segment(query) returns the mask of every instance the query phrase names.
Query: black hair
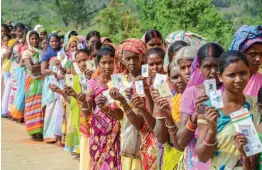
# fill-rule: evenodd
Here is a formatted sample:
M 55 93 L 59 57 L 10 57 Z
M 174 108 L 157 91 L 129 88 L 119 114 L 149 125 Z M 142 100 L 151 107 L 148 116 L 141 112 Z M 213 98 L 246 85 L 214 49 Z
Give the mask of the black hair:
M 261 87 L 258 93 L 257 99 L 258 101 L 257 102 L 261 104 L 262 104 L 262 87 Z
M 10 31 L 10 29 L 7 24 L 2 24 L 1 27 L 2 27 L 7 30 L 8 30 L 9 33 Z
M 202 64 L 203 60 L 209 57 L 212 58 L 219 58 L 224 51 L 223 47 L 216 43 L 207 43 L 200 47 L 200 49 L 199 49 L 197 54 L 200 66 Z
M 91 31 L 87 34 L 86 39 L 88 42 L 90 38 L 94 36 L 97 36 L 100 40 L 101 37 L 99 32 L 97 31 Z
M 75 53 L 75 57 L 77 57 L 80 53 L 84 53 L 87 54 L 88 57 L 89 54 L 87 49 L 80 49 L 76 51 L 78 52 Z
M 40 36 L 38 32 L 36 31 L 31 31 L 29 35 L 29 39 L 33 34 L 38 36 L 39 39 L 40 37 Z
M 11 30 L 15 27 L 13 25 L 9 24 L 7 25 L 10 31 L 13 31 Z
M 168 52 L 169 62 L 172 62 L 172 56 L 177 52 L 183 47 L 188 46 L 190 46 L 187 42 L 180 40 L 178 41 L 173 42 L 169 48 L 168 47 Z
M 223 73 L 225 68 L 229 65 L 238 61 L 243 61 L 244 64 L 248 67 L 249 67 L 249 64 L 247 59 L 244 54 L 239 51 L 235 50 L 230 50 L 225 52 L 219 57 L 218 62 L 218 71 L 220 74 Z
M 25 29 L 25 25 L 22 23 L 18 23 L 16 24 L 15 25 L 15 29 L 19 28 L 20 27 L 24 30 Z
M 10 39 L 12 38 L 11 35 L 4 35 L 3 38 L 6 37 Z
M 71 32 L 68 37 L 70 40 L 71 36 L 77 36 L 79 34 L 75 31 L 71 31 Z M 61 37 L 61 36 L 60 35 L 60 37 Z M 64 37 L 64 36 L 63 35 L 63 37 Z
M 99 41 L 97 41 L 93 42 L 90 46 L 89 51 L 88 49 L 89 53 L 89 55 L 91 55 L 93 51 L 97 50 L 101 50 L 99 49 L 101 48 L 103 44 Z
M 108 55 L 112 57 L 115 57 L 115 49 L 110 45 L 104 45 L 100 50 L 97 56 L 96 57 L 96 63 L 99 63 L 102 57 L 106 55 Z
M 162 43 L 163 42 L 163 38 L 161 33 L 157 30 L 153 30 L 155 29 L 151 30 L 150 30 L 146 32 L 145 37 L 145 42 L 146 44 L 152 39 L 156 37 L 160 39 L 161 39 Z
M 146 55 L 147 59 L 149 55 L 150 56 L 151 54 L 155 54 L 159 55 L 164 61 L 165 56 L 165 52 L 162 48 L 156 47 L 157 48 L 152 48 L 147 51 Z

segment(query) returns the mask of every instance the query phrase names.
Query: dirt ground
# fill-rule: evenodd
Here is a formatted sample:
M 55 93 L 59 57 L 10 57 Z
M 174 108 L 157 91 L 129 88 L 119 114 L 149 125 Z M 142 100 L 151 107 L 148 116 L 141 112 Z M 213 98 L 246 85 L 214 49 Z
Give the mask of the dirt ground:
M 2 160 L 1 169 L 4 170 L 79 170 L 79 161 L 74 159 L 74 157 L 69 153 L 65 151 L 60 147 L 53 144 L 49 144 L 42 142 L 37 142 L 30 140 L 29 136 L 27 135 L 26 130 L 24 124 L 19 124 L 4 118 L 1 119 L 2 124 L 2 128 L 1 132 L 2 138 L 1 150 Z

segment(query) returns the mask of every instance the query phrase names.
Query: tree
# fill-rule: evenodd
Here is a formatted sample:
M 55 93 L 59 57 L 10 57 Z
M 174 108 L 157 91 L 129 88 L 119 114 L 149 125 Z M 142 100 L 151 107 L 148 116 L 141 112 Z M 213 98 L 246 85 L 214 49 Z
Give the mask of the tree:
M 228 46 L 231 40 L 234 31 L 233 27 L 232 22 L 224 20 L 222 16 L 216 11 L 215 7 L 211 4 L 210 0 L 175 0 L 177 1 L 169 0 L 151 0 L 149 1 L 137 0 L 137 3 L 141 8 L 139 15 L 141 25 L 141 29 L 144 31 L 154 28 L 158 29 L 164 36 L 173 31 L 180 30 L 191 31 L 199 34 L 205 37 L 210 41 L 218 42 L 226 47 Z
M 79 26 L 83 27 L 91 23 L 91 19 L 98 13 L 98 11 L 106 7 L 106 1 L 100 0 L 101 1 L 84 0 L 86 1 L 80 0 L 56 0 L 54 1 L 54 5 L 56 8 L 56 13 L 60 16 L 61 20 L 67 28 L 71 23 L 76 30 Z
M 93 22 L 96 23 L 95 29 L 96 28 L 100 31 L 103 36 L 109 36 L 113 41 L 117 43 L 125 39 L 133 37 L 138 37 L 140 32 L 139 24 L 137 18 L 131 14 L 130 10 L 125 7 L 125 4 L 120 1 L 116 0 L 111 0 L 109 6 L 106 8 L 101 10 Z

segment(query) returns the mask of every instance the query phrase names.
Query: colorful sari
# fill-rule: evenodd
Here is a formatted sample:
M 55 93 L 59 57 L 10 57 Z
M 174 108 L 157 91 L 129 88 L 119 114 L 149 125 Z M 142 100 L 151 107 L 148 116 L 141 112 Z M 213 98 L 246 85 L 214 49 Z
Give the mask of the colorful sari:
M 219 113 L 220 117 L 218 118 L 217 133 L 217 143 L 215 147 L 215 150 L 214 155 L 211 159 L 211 169 L 213 170 L 222 169 L 220 170 L 225 170 L 242 169 L 242 167 L 236 167 L 237 163 L 239 162 L 239 158 L 241 154 L 235 146 L 234 143 L 234 138 L 232 137 L 236 132 L 230 117 L 223 114 L 223 112 L 219 108 Z M 248 96 L 245 96 L 245 102 L 243 106 L 243 108 L 247 108 L 248 109 L 253 120 L 255 126 L 259 124 L 261 116 L 261 114 L 256 104 L 256 99 L 252 97 Z M 204 103 L 211 107 L 211 102 L 209 99 L 208 101 Z
M 10 107 L 10 111 L 12 118 L 20 120 L 24 118 L 25 99 L 25 68 L 20 66 L 19 66 L 16 71 L 15 75 L 15 79 L 17 83 L 19 86 L 19 90 L 17 90 L 14 97 L 14 101 L 12 105 Z
M 43 113 L 41 108 L 43 81 L 43 76 L 39 75 L 38 76 L 34 75 L 27 67 L 26 72 L 28 73 L 26 77 L 25 90 L 25 107 L 24 116 L 26 128 L 29 135 L 31 135 L 39 133 L 43 134 L 44 120 L 44 113 Z M 26 41 L 27 39 L 28 50 L 24 51 L 23 54 L 22 58 L 25 59 L 31 59 L 32 63 L 36 65 L 40 64 L 41 59 L 40 57 L 40 53 L 41 51 L 33 47 L 29 42 L 29 36 L 30 32 L 27 33 Z
M 42 94 L 43 82 L 43 77 L 35 77 L 29 74 L 28 74 L 26 78 L 25 97 L 25 110 L 24 114 L 25 122 L 28 134 L 31 135 L 38 133 L 43 133 L 44 121 L 44 114 L 41 109 Z
M 91 122 L 90 146 L 91 166 L 93 170 L 100 169 L 107 170 L 111 170 L 115 169 L 122 170 L 121 164 L 120 147 L 120 123 L 116 120 L 113 119 L 105 113 L 97 106 L 95 104 L 94 109 L 93 118 Z M 94 91 L 94 98 L 98 97 L 100 94 L 108 88 L 101 88 L 97 82 L 93 79 L 88 81 L 88 87 Z
M 169 170 L 179 169 L 178 167 L 179 161 L 182 164 L 183 161 L 180 161 L 181 156 L 183 155 L 183 152 L 179 151 L 173 147 L 173 146 L 168 143 L 167 143 L 165 144 L 164 145 L 164 150 L 163 159 L 162 170 Z M 171 113 L 173 118 L 176 123 L 180 122 L 180 105 L 182 94 L 180 93 L 178 94 L 177 94 L 173 97 L 172 104 Z
M 146 124 L 145 124 L 143 128 L 140 133 L 141 140 L 140 151 L 142 160 L 143 168 L 145 170 L 157 170 L 158 165 L 157 162 L 157 151 L 158 153 L 157 144 L 157 140 L 155 137 L 153 132 L 148 128 Z
M 81 151 L 78 151 L 79 147 L 80 139 L 80 130 L 79 126 L 80 120 L 80 108 L 78 103 L 76 99 L 72 97 L 70 97 L 70 101 L 68 105 L 67 103 L 67 108 L 66 115 L 67 121 L 66 130 L 67 128 L 65 146 L 68 148 L 72 148 L 68 150 L 71 152 L 75 152 L 79 153 Z M 73 77 L 73 88 L 77 94 L 81 92 L 80 82 L 78 74 Z

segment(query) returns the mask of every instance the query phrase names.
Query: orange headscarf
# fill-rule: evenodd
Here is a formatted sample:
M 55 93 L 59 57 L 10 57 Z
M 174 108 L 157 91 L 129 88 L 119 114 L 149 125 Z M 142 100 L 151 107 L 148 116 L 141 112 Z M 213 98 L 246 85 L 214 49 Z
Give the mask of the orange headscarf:
M 131 38 L 126 40 L 125 40 L 118 45 L 117 48 L 115 58 L 115 72 L 120 73 L 126 73 L 127 71 L 126 69 L 121 62 L 122 56 L 123 58 L 122 54 L 124 50 L 132 52 L 138 54 L 142 55 L 142 62 L 145 62 L 146 45 L 142 40 L 135 38 Z

